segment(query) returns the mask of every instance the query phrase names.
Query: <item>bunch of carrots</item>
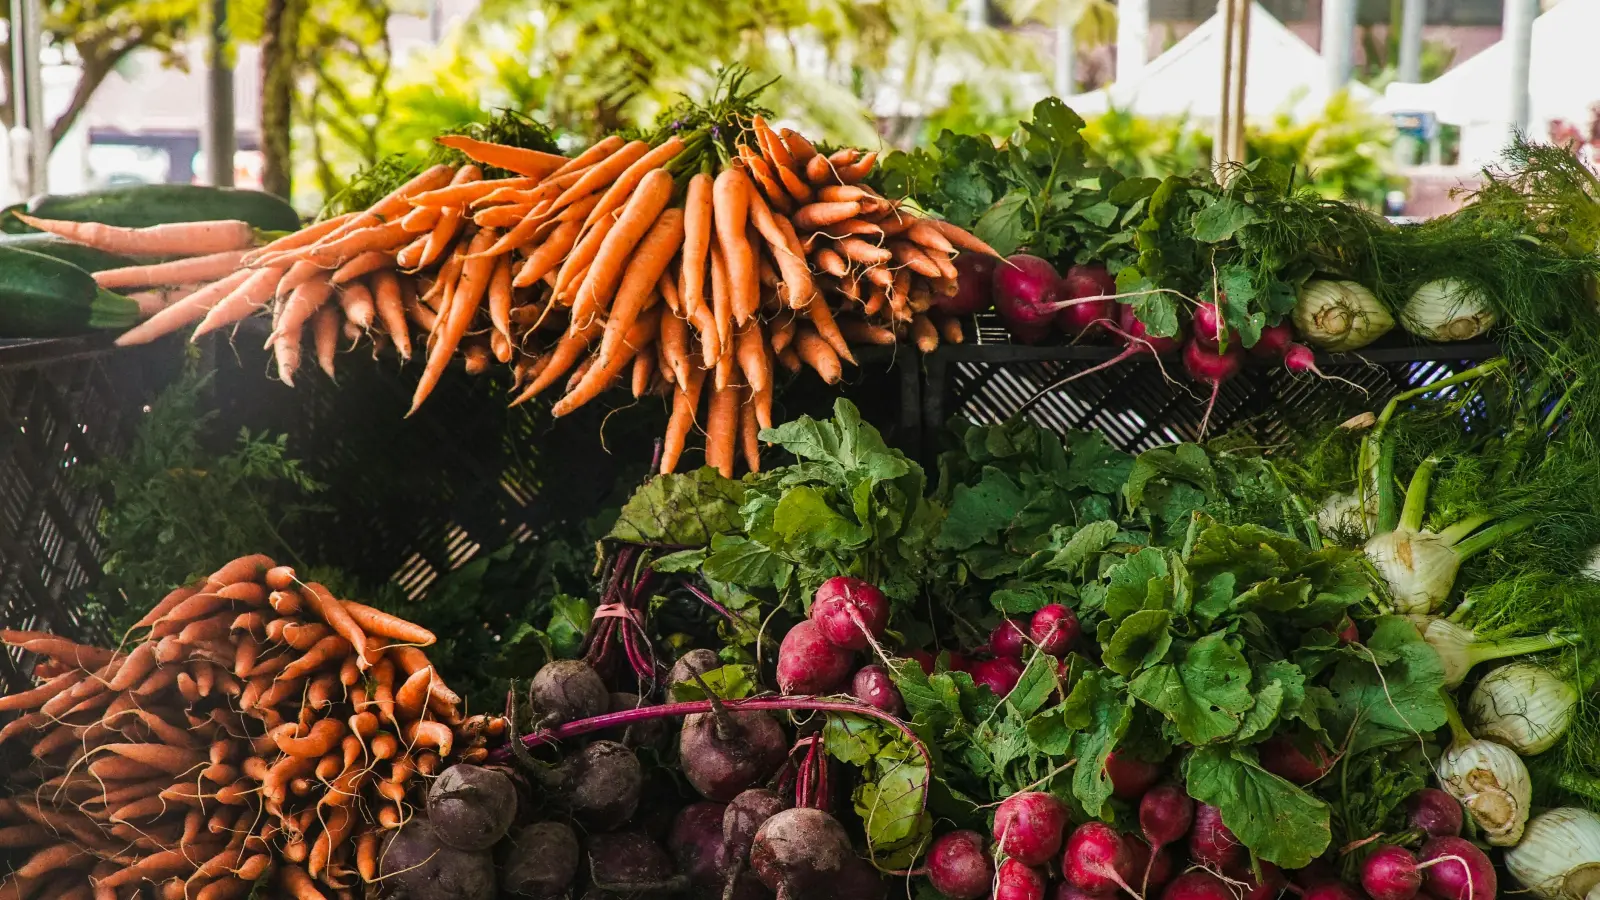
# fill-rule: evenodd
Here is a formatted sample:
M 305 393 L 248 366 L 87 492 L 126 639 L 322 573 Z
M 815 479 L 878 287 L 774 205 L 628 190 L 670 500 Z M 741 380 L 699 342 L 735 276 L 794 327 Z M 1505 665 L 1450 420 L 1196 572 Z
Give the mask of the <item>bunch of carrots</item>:
M 455 753 L 455 727 L 483 728 L 482 716 L 463 722 L 461 700 L 442 683 L 420 649 L 435 639 L 426 629 L 366 606 L 337 599 L 318 583 L 300 582 L 293 571 L 257 554 L 232 561 L 198 584 L 173 591 L 134 626 L 140 642 L 113 652 L 38 632 L 0 631 L 3 642 L 41 657 L 38 687 L 0 699 L 0 712 L 21 714 L 0 730 L 0 743 L 27 740 L 33 763 L 8 774 L 11 798 L 0 800 L 0 848 L 24 861 L 0 883 L 0 899 L 107 900 L 138 897 L 147 885 L 167 900 L 223 900 L 246 897 L 257 884 L 296 900 L 354 897 L 356 885 L 376 879 L 381 836 L 415 814 L 428 780 Z

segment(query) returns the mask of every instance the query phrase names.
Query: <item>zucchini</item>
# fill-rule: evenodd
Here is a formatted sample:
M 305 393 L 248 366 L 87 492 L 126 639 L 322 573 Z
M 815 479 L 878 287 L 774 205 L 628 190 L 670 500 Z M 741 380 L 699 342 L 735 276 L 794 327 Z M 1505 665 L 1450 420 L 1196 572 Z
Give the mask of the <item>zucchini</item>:
M 13 247 L 52 257 L 69 263 L 90 273 L 141 264 L 132 258 L 75 243 L 56 235 L 39 232 L 30 234 L 0 234 L 0 247 Z
M 43 194 L 30 200 L 25 210 L 28 214 L 49 219 L 99 223 L 127 227 L 146 227 L 159 224 L 227 219 L 242 220 L 263 231 L 294 231 L 301 227 L 300 218 L 291 206 L 276 196 L 259 191 L 180 184 L 151 184 L 128 186 L 81 194 L 65 195 Z M 12 214 L 4 215 L 6 231 L 33 231 Z
M 138 307 L 134 301 L 98 287 L 90 273 L 62 260 L 13 246 L 0 246 L 0 338 L 34 338 L 69 336 L 97 329 L 126 329 L 138 320 Z

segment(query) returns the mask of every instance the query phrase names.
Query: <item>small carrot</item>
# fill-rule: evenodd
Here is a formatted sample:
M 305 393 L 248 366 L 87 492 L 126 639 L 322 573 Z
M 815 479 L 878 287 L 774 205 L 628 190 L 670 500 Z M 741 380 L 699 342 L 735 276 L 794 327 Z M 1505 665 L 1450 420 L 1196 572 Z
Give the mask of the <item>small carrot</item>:
M 675 208 L 663 211 L 633 252 L 617 288 L 598 354 L 597 366 L 606 367 L 639 316 L 657 295 L 654 288 L 681 245 L 683 237 L 683 211 Z M 576 318 L 580 313 L 575 305 L 573 314 Z M 666 180 L 670 187 L 670 175 Z
M 133 256 L 204 255 L 247 250 L 254 241 L 255 231 L 249 223 L 238 220 L 222 220 L 163 224 L 141 228 L 131 228 L 95 223 L 43 219 L 18 212 L 17 218 L 39 230 L 58 235 L 74 242 L 113 253 Z
M 610 135 L 597 142 L 553 172 L 551 178 L 586 169 L 615 153 L 626 145 L 625 139 L 616 135 Z
M 273 730 L 272 737 L 280 751 L 288 755 L 316 759 L 333 750 L 347 732 L 347 725 L 335 719 L 321 719 L 314 723 L 305 735 L 297 735 L 300 726 L 296 723 L 287 723 Z
M 624 213 L 625 208 L 602 217 L 579 238 L 572 251 L 566 256 L 558 270 L 553 288 L 552 296 L 569 306 L 573 305 L 579 287 L 586 277 L 586 273 L 609 234 Z
M 224 277 L 238 269 L 245 254 L 244 249 L 234 249 L 164 263 L 108 269 L 94 273 L 95 282 L 102 288 L 121 288 L 188 284 L 211 281 Z
M 997 257 L 1001 255 L 992 247 L 977 238 L 968 232 L 951 223 L 942 220 L 930 219 L 921 220 L 931 226 L 942 234 L 953 246 L 961 250 L 981 253 Z
M 395 692 L 394 699 L 396 715 L 403 719 L 416 719 L 421 717 L 424 710 L 431 681 L 436 677 L 431 666 L 410 674 Z
M 798 330 L 793 346 L 802 361 L 813 368 L 827 384 L 836 384 L 842 377 L 842 372 L 838 356 L 832 347 L 810 327 L 805 327 Z
M 354 282 L 345 286 L 338 296 L 339 308 L 343 314 L 342 318 L 364 330 L 371 327 L 375 314 L 375 301 L 369 288 L 362 282 Z
M 179 775 L 202 765 L 205 760 L 199 753 L 186 748 L 153 744 L 114 743 L 102 745 L 95 752 L 105 752 L 172 775 Z
M 264 307 L 272 298 L 287 269 L 280 266 L 269 266 L 252 272 L 234 289 L 212 306 L 192 334 L 191 340 L 195 340 L 207 333 L 242 320 Z
M 816 230 L 857 216 L 861 211 L 860 203 L 853 201 L 823 201 L 809 204 L 797 210 L 791 218 L 796 227 L 808 230 Z
M 488 298 L 488 306 L 491 322 L 497 333 L 509 342 L 511 337 L 510 328 L 510 312 L 512 303 L 513 277 L 511 257 L 509 255 L 496 258 L 490 278 L 487 292 Z
M 716 469 L 726 478 L 733 478 L 735 448 L 738 437 L 739 403 L 742 386 L 735 383 L 736 379 L 731 379 L 726 387 L 714 390 L 711 396 L 706 423 L 706 464 Z
M 755 151 L 745 145 L 739 145 L 740 160 L 772 207 L 781 213 L 787 214 L 791 211 L 792 205 L 788 193 L 782 186 L 770 165 Z
M 378 832 L 369 830 L 360 834 L 357 839 L 356 859 L 357 871 L 363 881 L 370 884 L 376 882 L 378 877 Z
M 711 307 L 715 324 L 716 343 L 719 350 L 716 354 L 707 356 L 707 366 L 709 369 L 712 360 L 721 358 L 732 346 L 733 320 L 731 292 L 726 264 L 720 247 L 713 246 L 710 251 L 711 293 Z
M 449 727 L 440 722 L 428 721 L 414 721 L 402 726 L 402 737 L 408 747 L 414 749 L 420 747 L 431 748 L 438 751 L 439 756 L 449 757 L 453 742 L 453 735 Z
M 556 267 L 574 247 L 582 230 L 581 222 L 569 221 L 559 224 L 528 256 L 513 281 L 513 287 L 525 287 L 533 285 Z
M 343 321 L 342 314 L 338 307 L 324 304 L 314 315 L 312 325 L 314 347 L 319 366 L 331 380 L 335 377 L 335 359 L 340 327 Z
M 749 213 L 752 190 L 749 179 L 738 169 L 730 167 L 717 176 L 712 187 L 713 223 L 727 273 L 730 306 L 735 324 L 742 325 L 757 308 L 758 298 L 749 294 L 755 264 L 753 250 L 746 235 L 745 227 Z M 726 344 L 730 332 L 719 335 Z
M 551 212 L 559 211 L 579 199 L 597 191 L 603 186 L 611 184 L 625 170 L 649 151 L 649 146 L 646 142 L 637 140 L 629 142 L 616 151 L 585 170 L 583 175 L 551 203 Z
M 683 141 L 675 134 L 641 156 L 620 173 L 615 180 L 600 197 L 598 204 L 584 217 L 584 225 L 588 226 L 596 219 L 623 206 L 648 173 L 663 167 L 683 150 Z
M 278 866 L 280 884 L 292 900 L 328 900 L 327 896 L 317 888 L 311 877 L 303 866 L 292 863 Z
M 832 180 L 832 166 L 828 157 L 824 156 L 819 153 L 806 161 L 805 174 L 808 181 L 816 186 Z
M 430 231 L 437 223 L 442 212 L 439 208 L 420 206 L 416 206 L 400 218 L 402 230 L 409 234 L 423 234 Z
M 630 382 L 630 388 L 634 399 L 642 398 L 649 390 L 652 377 L 657 367 L 657 343 L 653 343 L 638 350 L 633 357 L 633 364 Z M 673 317 L 670 311 L 665 311 L 665 317 L 669 318 Z
M 346 600 L 342 605 L 347 613 L 366 634 L 412 645 L 427 646 L 436 642 L 436 634 L 423 627 L 366 605 Z
M 568 331 L 562 336 L 554 348 L 544 358 L 550 360 L 528 386 L 510 404 L 515 406 L 532 399 L 552 385 L 563 375 L 567 374 L 583 355 L 589 344 L 603 333 L 604 323 L 597 320 L 575 333 Z
M 787 218 L 775 217 L 758 195 L 751 193 L 750 218 L 762 238 L 768 244 L 782 274 L 782 288 L 787 294 L 787 305 L 798 310 L 810 303 L 817 292 L 804 251 Z
M 341 285 L 382 269 L 391 268 L 394 264 L 394 253 L 384 250 L 371 250 L 355 256 L 335 270 L 329 278 L 330 282 L 336 285 Z
M 348 233 L 400 218 L 410 209 L 410 198 L 444 186 L 460 175 L 459 171 L 440 163 L 424 170 L 386 195 L 367 209 L 345 221 L 342 225 L 321 239 L 320 244 L 336 240 Z M 476 166 L 465 166 L 461 169 L 476 169 Z
M 562 167 L 568 160 L 560 155 L 478 140 L 461 135 L 444 135 L 434 139 L 439 145 L 458 150 L 478 163 L 513 172 L 519 175 L 535 179 L 544 178 Z
M 638 257 L 644 255 L 649 234 L 654 235 L 661 221 L 677 220 L 681 245 L 682 212 L 677 210 L 665 211 L 673 191 L 673 177 L 663 168 L 656 168 L 645 174 L 596 252 L 587 276 L 579 287 L 571 313 L 573 323 L 586 323 L 588 317 L 596 315 L 611 306 L 614 295 L 619 294 L 618 284 L 624 275 L 624 264 L 631 272 Z M 653 287 L 660 271 L 649 282 Z M 662 270 L 670 258 L 660 262 Z
M 480 305 L 495 266 L 494 258 L 474 258 L 464 264 L 460 286 L 455 293 L 455 301 L 451 306 L 448 316 L 433 333 L 434 343 L 430 349 L 425 368 L 415 390 L 408 416 L 414 413 L 439 381 Z M 467 256 L 480 252 L 495 241 L 496 232 L 486 229 L 474 236 L 467 250 Z
M 684 384 L 688 376 L 688 371 L 692 364 L 689 355 L 689 329 L 688 322 L 670 310 L 661 316 L 660 326 L 659 351 L 661 362 L 675 384 Z
M 854 262 L 869 266 L 889 263 L 893 258 L 893 253 L 888 249 L 871 244 L 857 237 L 851 236 L 836 241 L 836 247 L 846 258 Z
M 534 187 L 540 182 L 536 179 L 524 177 L 484 180 L 479 165 L 466 165 L 456 172 L 449 185 L 414 196 L 408 201 L 415 206 L 442 209 L 452 207 L 462 208 L 502 190 L 522 190 Z
M 891 346 L 898 342 L 893 330 L 856 318 L 841 318 L 836 321 L 846 340 L 854 343 L 887 346 Z
M 336 231 L 358 213 L 350 212 L 315 223 L 269 243 L 248 253 L 242 262 L 243 265 L 255 265 L 263 258 L 274 254 L 307 246 Z
M 321 639 L 299 658 L 294 660 L 276 676 L 275 681 L 282 682 L 297 679 L 325 665 L 341 660 L 351 652 L 351 643 L 345 638 L 338 635 L 330 635 Z
M 660 307 L 648 309 L 634 318 L 630 327 L 618 340 L 618 348 L 604 364 L 597 362 L 585 373 L 576 385 L 551 408 L 551 415 L 557 417 L 570 413 L 593 399 L 618 379 L 622 370 L 632 359 L 635 352 L 655 339 L 659 329 L 658 323 L 654 317 L 660 313 Z
M 762 152 L 775 167 L 791 167 L 794 161 L 787 147 L 765 119 L 759 114 L 752 117 L 750 124 Z
M 802 135 L 788 128 L 784 128 L 779 131 L 780 138 L 797 166 L 802 166 L 818 153 L 816 148 Z
M 249 270 L 241 270 L 194 292 L 176 301 L 151 317 L 125 332 L 116 339 L 115 346 L 127 346 L 147 343 L 170 333 L 202 318 L 220 301 L 250 278 L 253 273 Z
M 373 295 L 376 314 L 403 361 L 408 360 L 411 354 L 411 344 L 398 277 L 393 270 L 385 270 L 373 274 Z
M 842 164 L 835 164 L 835 177 L 845 184 L 854 184 L 865 178 L 871 172 L 879 154 L 875 151 L 866 153 L 853 162 Z
M 0 713 L 14 711 L 34 709 L 78 683 L 84 676 L 84 672 L 70 671 L 51 679 L 32 689 L 5 696 L 0 696 Z M 153 655 L 148 645 L 142 643 L 129 657 L 118 672 L 119 678 L 128 668 L 128 664 L 136 657 L 150 661 L 153 668 Z
M 473 223 L 483 228 L 508 229 L 513 228 L 524 221 L 532 211 L 532 206 L 518 204 L 488 207 L 475 213 L 472 217 Z M 487 253 L 487 248 L 479 253 Z
M 317 617 L 328 623 L 338 635 L 345 638 L 354 648 L 360 665 L 364 668 L 370 665 L 367 654 L 368 641 L 362 629 L 345 609 L 344 604 L 321 585 L 315 582 L 307 582 L 305 586 L 305 595 L 309 607 Z
M 818 334 L 828 343 L 838 357 L 854 365 L 856 361 L 844 337 L 841 333 L 827 305 L 819 299 L 811 303 L 805 310 Z
M 700 367 L 690 367 L 674 391 L 672 410 L 664 439 L 660 468 L 661 474 L 668 474 L 676 470 L 678 461 L 685 447 L 688 435 L 694 423 L 700 395 L 706 372 Z
M 277 312 L 272 336 L 268 340 L 269 345 L 280 335 L 298 331 L 309 322 L 318 309 L 332 297 L 333 286 L 324 276 L 318 276 L 295 288 L 287 300 Z

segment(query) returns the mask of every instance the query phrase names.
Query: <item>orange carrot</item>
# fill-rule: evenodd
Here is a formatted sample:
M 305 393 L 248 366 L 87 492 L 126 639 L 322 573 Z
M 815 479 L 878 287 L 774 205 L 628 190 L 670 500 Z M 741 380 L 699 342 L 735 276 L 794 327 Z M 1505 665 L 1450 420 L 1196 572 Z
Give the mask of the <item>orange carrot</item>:
M 635 140 L 630 142 L 585 170 L 583 175 L 551 203 L 551 212 L 559 211 L 579 199 L 597 191 L 603 186 L 611 184 L 625 170 L 649 151 L 647 142 Z
M 777 180 L 796 204 L 807 204 L 815 197 L 811 187 L 797 172 L 787 166 L 774 166 Z
M 254 241 L 255 231 L 249 223 L 237 220 L 224 220 L 163 224 L 142 228 L 129 228 L 98 223 L 50 220 L 27 215 L 19 212 L 17 218 L 36 228 L 65 238 L 74 242 L 113 253 L 132 256 L 203 255 L 247 250 Z
M 643 176 L 637 188 L 629 198 L 616 222 L 598 248 L 587 275 L 577 292 L 571 314 L 573 323 L 586 324 L 588 317 L 596 315 L 610 306 L 624 272 L 624 262 L 632 269 L 631 257 L 644 254 L 647 231 L 654 235 L 658 220 L 676 219 L 681 236 L 681 211 L 664 212 L 673 192 L 673 178 L 664 168 L 655 168 Z M 649 287 L 653 287 L 660 271 L 650 280 Z M 660 264 L 663 269 L 670 256 Z
M 838 356 L 828 342 L 818 335 L 814 329 L 807 327 L 798 330 L 793 346 L 803 361 L 817 371 L 826 383 L 835 384 L 841 379 L 842 373 Z
M 416 721 L 402 725 L 402 737 L 409 748 L 423 747 L 436 749 L 439 755 L 449 757 L 453 742 L 453 735 L 449 727 L 440 722 L 426 721 Z
M 409 211 L 411 198 L 425 192 L 444 186 L 461 173 L 447 165 L 439 164 L 426 169 L 394 190 L 364 211 L 348 219 L 339 227 L 324 237 L 319 243 L 327 243 L 338 239 L 346 234 L 392 220 L 397 220 Z M 463 167 L 476 169 L 475 165 Z
M 561 263 L 553 288 L 552 297 L 571 306 L 591 264 L 602 245 L 625 211 L 625 209 L 604 216 L 582 235 L 573 249 Z
M 757 152 L 746 145 L 740 144 L 737 149 L 742 163 L 771 205 L 780 212 L 786 214 L 793 208 L 787 192 L 778 180 L 771 167 Z
M 683 141 L 676 136 L 671 136 L 636 160 L 618 175 L 616 179 L 601 196 L 596 206 L 586 215 L 584 223 L 586 227 L 601 216 L 622 207 L 647 174 L 664 166 L 683 149 Z
M 280 751 L 291 756 L 317 759 L 333 750 L 347 732 L 347 724 L 336 719 L 321 719 L 314 723 L 304 735 L 297 734 L 300 728 L 297 723 L 287 723 L 273 730 L 272 737 Z
M 521 177 L 487 180 L 482 179 L 481 168 L 475 165 L 467 165 L 458 170 L 448 186 L 416 195 L 409 200 L 415 206 L 441 209 L 451 207 L 466 207 L 501 190 L 520 190 L 534 187 L 540 182 L 536 179 Z
M 104 288 L 122 288 L 167 285 L 178 285 L 212 281 L 226 276 L 239 269 L 245 250 L 235 249 L 158 264 L 125 267 L 103 270 L 94 274 L 95 283 Z
M 713 366 L 721 353 L 715 319 L 710 304 L 702 304 L 692 321 L 701 344 L 702 356 L 701 366 L 706 367 Z
M 270 266 L 251 271 L 248 277 L 211 307 L 193 333 L 191 341 L 219 328 L 238 322 L 259 310 L 272 298 L 286 271 L 286 267 Z
M 294 864 L 279 865 L 279 878 L 282 888 L 292 900 L 328 900 L 327 896 L 317 888 L 311 877 L 303 866 Z
M 296 332 L 310 320 L 317 310 L 331 298 L 334 286 L 323 276 L 318 276 L 295 288 L 287 300 L 277 312 L 274 330 L 268 340 L 269 344 L 283 334 Z
M 689 180 L 684 201 L 685 233 L 682 255 L 683 302 L 688 316 L 693 317 L 705 300 L 704 296 L 707 255 L 713 223 L 713 178 L 707 173 L 698 173 Z
M 654 340 L 660 330 L 655 316 L 661 312 L 658 307 L 648 309 L 634 319 L 631 326 L 618 342 L 620 347 L 603 366 L 596 360 L 561 399 L 551 409 L 552 416 L 559 417 L 572 412 L 596 397 L 618 379 L 623 368 L 631 362 L 635 352 Z
M 401 217 L 402 229 L 408 234 L 422 234 L 430 231 L 437 223 L 442 211 L 436 207 L 416 206 Z
M 367 654 L 368 643 L 365 633 L 346 610 L 343 603 L 332 595 L 326 588 L 314 581 L 305 584 L 305 594 L 308 606 L 316 616 L 329 624 L 337 634 L 349 641 L 355 650 L 361 667 L 365 668 L 370 664 Z
M 734 456 L 737 439 L 741 386 L 732 378 L 725 388 L 714 389 L 711 397 L 706 420 L 706 464 L 718 470 L 724 477 L 731 478 L 734 473 Z
M 777 167 L 787 168 L 793 164 L 793 159 L 787 147 L 776 133 L 762 116 L 756 115 L 751 118 L 750 126 L 755 135 L 762 153 Z
M 987 254 L 997 257 L 1001 255 L 993 248 L 966 231 L 946 221 L 935 219 L 925 219 L 921 221 L 931 226 L 938 231 L 955 247 L 961 250 Z
M 889 263 L 893 258 L 893 253 L 888 249 L 871 244 L 857 237 L 846 237 L 836 242 L 837 248 L 846 258 L 858 263 L 868 266 Z
M 817 332 L 830 346 L 838 357 L 854 365 L 856 361 L 825 302 L 819 299 L 810 303 L 805 310 Z
M 96 752 L 107 752 L 119 757 L 174 775 L 179 775 L 202 765 L 205 761 L 202 755 L 188 748 L 150 744 L 114 743 L 100 746 Z
M 568 160 L 560 155 L 478 140 L 460 135 L 446 135 L 435 138 L 439 145 L 458 150 L 478 163 L 506 170 L 530 178 L 543 178 L 562 167 Z
M 808 230 L 814 230 L 855 217 L 861 212 L 860 203 L 853 201 L 840 201 L 832 202 L 824 201 L 809 204 L 797 210 L 791 218 L 796 227 Z
M 610 135 L 595 143 L 551 174 L 552 178 L 587 169 L 624 147 L 626 143 L 624 139 L 616 135 Z
M 513 228 L 524 221 L 531 212 L 533 207 L 519 204 L 488 207 L 474 214 L 471 219 L 477 226 L 499 229 L 506 229 Z M 487 253 L 487 248 L 481 252 Z
M 728 168 L 718 175 L 713 184 L 713 222 L 727 272 L 730 306 L 735 324 L 742 324 L 755 312 L 759 298 L 750 295 L 750 284 L 755 265 L 753 250 L 746 236 L 745 227 L 750 207 L 751 186 L 748 178 L 738 168 Z M 731 334 L 721 334 L 725 343 Z
M 423 627 L 366 605 L 346 600 L 342 605 L 352 620 L 368 635 L 385 638 L 398 642 L 420 646 L 428 646 L 436 642 L 435 634 Z
M 621 278 L 606 326 L 598 356 L 597 367 L 607 367 L 624 337 L 628 333 L 637 318 L 657 295 L 653 289 L 682 243 L 683 233 L 683 210 L 674 208 L 660 213 L 659 217 L 633 253 Z M 579 314 L 575 306 L 574 317 Z
M 511 257 L 508 255 L 497 258 L 490 279 L 488 290 L 488 306 L 491 322 L 497 333 L 510 341 L 510 312 L 512 301 L 513 278 Z
M 805 174 L 808 181 L 813 184 L 822 184 L 832 179 L 832 165 L 828 157 L 824 156 L 819 153 L 807 160 Z
M 597 320 L 575 333 L 569 331 L 562 336 L 555 347 L 545 357 L 549 361 L 530 384 L 510 404 L 515 406 L 532 399 L 556 382 L 563 375 L 570 371 L 583 355 L 589 344 L 604 331 L 604 323 Z
M 319 366 L 332 380 L 335 376 L 335 359 L 340 327 L 343 321 L 341 311 L 336 306 L 324 305 L 314 315 L 312 325 L 314 346 Z
M 685 384 L 692 363 L 689 357 L 688 323 L 682 318 L 669 310 L 661 318 L 659 345 L 661 360 L 673 383 L 680 385 Z
M 513 287 L 526 287 L 534 284 L 555 268 L 575 245 L 582 228 L 581 222 L 569 221 L 559 224 L 528 256 L 513 281 Z
M 343 314 L 343 319 L 363 330 L 370 328 L 375 316 L 375 301 L 369 288 L 362 282 L 349 283 L 338 295 L 339 307 Z
M 720 247 L 714 246 L 709 250 L 711 277 L 711 307 L 715 324 L 716 346 L 721 349 L 715 354 L 708 355 L 706 365 L 709 368 L 713 359 L 721 358 L 732 347 L 732 302 L 726 264 Z
M 835 164 L 835 177 L 846 184 L 853 184 L 862 180 L 870 173 L 878 157 L 878 153 L 875 151 L 864 153 L 857 161 L 843 164 Z
M 363 881 L 370 884 L 376 882 L 379 870 L 378 865 L 378 832 L 368 830 L 359 835 L 357 839 L 356 861 L 358 873 Z
M 315 223 L 269 243 L 262 247 L 249 252 L 243 260 L 243 265 L 254 265 L 265 257 L 274 254 L 307 246 L 334 232 L 355 216 L 356 212 L 350 212 Z
M 294 387 L 294 374 L 300 367 L 300 343 L 305 334 L 305 327 L 285 334 L 281 334 L 272 341 L 272 358 L 278 365 L 278 380 L 290 387 Z
M 763 239 L 767 242 L 782 274 L 783 289 L 787 292 L 787 303 L 792 308 L 802 308 L 811 302 L 816 290 L 805 253 L 786 218 L 778 219 L 756 193 L 751 193 L 750 218 Z
M 394 343 L 397 352 L 403 361 L 408 360 L 411 354 L 409 329 L 406 323 L 398 276 L 391 270 L 384 270 L 373 274 L 373 292 L 376 314 L 385 332 Z
M 746 384 L 755 392 L 767 391 L 771 386 L 772 371 L 762 326 L 759 322 L 753 322 L 740 329 L 736 336 L 736 356 Z
M 632 394 L 635 399 L 641 398 L 649 389 L 652 375 L 657 367 L 656 355 L 657 347 L 655 342 L 647 346 L 639 349 L 633 357 L 633 362 L 630 386 Z M 665 315 L 671 317 L 671 312 L 666 310 Z
M 431 682 L 435 676 L 431 666 L 411 674 L 394 693 L 395 712 L 398 717 L 409 720 L 420 718 L 424 710 Z
M 297 287 L 313 278 L 323 274 L 324 270 L 316 264 L 303 259 L 291 262 L 287 259 L 273 260 L 270 265 L 279 266 L 288 265 L 289 267 L 277 287 L 276 296 L 285 297 Z
M 211 308 L 250 278 L 253 273 L 249 270 L 240 270 L 173 303 L 153 316 L 120 335 L 115 342 L 118 347 L 147 343 L 170 333 L 205 316 Z
M 705 370 L 694 366 L 686 372 L 684 379 L 680 380 L 673 394 L 673 405 L 664 440 L 660 468 L 662 475 L 675 471 L 695 419 L 700 394 L 705 377 Z
M 394 265 L 394 253 L 382 250 L 370 250 L 354 257 L 334 271 L 329 280 L 336 285 L 347 283 L 381 269 L 389 268 Z
M 34 709 L 76 684 L 85 676 L 83 672 L 69 671 L 46 682 L 32 689 L 7 696 L 0 697 L 0 713 L 22 710 Z M 136 657 L 153 661 L 153 655 L 146 644 L 141 644 L 129 657 L 118 673 L 119 678 Z
M 438 382 L 479 307 L 495 266 L 494 258 L 474 258 L 464 264 L 461 281 L 447 317 L 433 332 L 434 343 L 430 350 L 424 371 L 415 390 L 411 407 L 407 415 L 413 414 Z M 480 252 L 495 241 L 496 232 L 486 229 L 474 236 L 466 251 L 468 256 Z

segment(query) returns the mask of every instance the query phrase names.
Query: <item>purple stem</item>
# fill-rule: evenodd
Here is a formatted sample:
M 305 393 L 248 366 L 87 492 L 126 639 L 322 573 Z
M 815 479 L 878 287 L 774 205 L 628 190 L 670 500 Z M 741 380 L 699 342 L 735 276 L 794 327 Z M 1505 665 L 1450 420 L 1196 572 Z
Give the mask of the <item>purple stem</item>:
M 739 621 L 736 616 L 728 609 L 692 583 L 684 582 L 683 586 L 702 602 L 736 625 Z

